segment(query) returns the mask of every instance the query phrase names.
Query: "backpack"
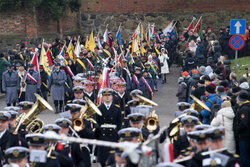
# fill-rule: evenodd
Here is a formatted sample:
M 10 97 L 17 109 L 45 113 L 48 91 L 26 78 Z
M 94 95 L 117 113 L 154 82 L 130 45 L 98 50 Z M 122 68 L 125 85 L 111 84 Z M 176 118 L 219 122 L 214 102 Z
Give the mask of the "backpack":
M 219 102 L 219 98 L 220 97 L 216 96 L 216 100 L 217 101 L 213 102 L 209 99 L 208 101 L 212 104 L 211 108 L 210 121 L 215 117 L 220 109 Z

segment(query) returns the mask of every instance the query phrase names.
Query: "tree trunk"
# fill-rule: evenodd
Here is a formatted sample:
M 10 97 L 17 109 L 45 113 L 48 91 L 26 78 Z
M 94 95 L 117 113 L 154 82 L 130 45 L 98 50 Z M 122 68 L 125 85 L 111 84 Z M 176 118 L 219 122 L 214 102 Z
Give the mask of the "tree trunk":
M 60 18 L 57 22 L 58 28 L 58 32 L 61 40 L 63 38 L 63 34 L 62 25 L 61 19 Z

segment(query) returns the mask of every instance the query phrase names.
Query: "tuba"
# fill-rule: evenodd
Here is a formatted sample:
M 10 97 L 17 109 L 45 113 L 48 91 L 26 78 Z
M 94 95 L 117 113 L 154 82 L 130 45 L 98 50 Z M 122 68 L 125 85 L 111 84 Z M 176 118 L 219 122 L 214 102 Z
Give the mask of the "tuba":
M 146 127 L 151 134 L 154 130 L 156 130 L 159 124 L 159 120 L 158 116 L 155 112 L 155 110 L 151 113 L 150 114 L 146 121 Z
M 154 106 L 158 106 L 158 104 L 151 100 L 142 96 L 137 94 L 136 96 L 138 97 L 140 101 L 140 105 L 147 105 Z
M 189 96 L 193 99 L 193 103 L 190 108 L 191 109 L 198 111 L 199 113 L 204 109 L 210 112 L 211 111 L 210 108 L 207 107 L 207 105 L 196 97 L 192 95 Z
M 77 132 L 78 132 L 85 128 L 85 121 L 84 123 L 83 118 L 90 121 L 94 123 L 96 123 L 96 122 L 93 118 L 89 118 L 95 114 L 97 114 L 101 116 L 102 114 L 101 112 L 95 104 L 87 97 L 85 97 L 86 103 L 85 107 L 81 109 L 81 114 L 79 118 L 73 120 L 72 125 L 73 125 L 73 129 Z
M 43 121 L 36 117 L 40 114 L 40 113 L 47 109 L 51 111 L 53 111 L 53 109 L 51 105 L 39 95 L 35 93 L 37 100 L 28 113 L 23 113 L 18 117 L 20 117 L 14 132 L 14 134 L 17 134 L 18 130 L 22 123 L 23 124 L 24 124 L 28 130 L 28 133 L 37 133 L 41 132 L 41 130 L 44 124 Z

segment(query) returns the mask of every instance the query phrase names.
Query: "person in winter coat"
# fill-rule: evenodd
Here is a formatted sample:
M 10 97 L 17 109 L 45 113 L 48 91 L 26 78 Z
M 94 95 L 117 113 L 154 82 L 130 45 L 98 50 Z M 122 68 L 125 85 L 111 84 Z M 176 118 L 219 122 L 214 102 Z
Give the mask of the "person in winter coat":
M 186 101 L 187 89 L 187 85 L 184 81 L 184 78 L 183 77 L 179 77 L 178 80 L 178 85 L 179 83 L 178 90 L 178 91 L 176 95 L 178 98 L 178 102 L 184 102 Z
M 169 58 L 167 54 L 166 53 L 164 48 L 161 49 L 161 54 L 159 55 L 160 65 L 161 70 L 159 71 L 161 71 L 162 79 L 163 80 L 162 83 L 166 83 L 166 76 L 169 72 L 168 62 Z
M 55 114 L 59 114 L 57 113 L 62 112 L 63 107 L 63 103 L 65 92 L 65 90 L 64 85 L 67 79 L 66 75 L 64 71 L 60 70 L 60 65 L 59 63 L 55 63 L 55 66 L 56 70 L 52 72 L 49 82 L 48 86 L 49 90 L 52 86 L 52 91 L 54 103 L 56 111 Z
M 218 111 L 217 116 L 212 120 L 211 125 L 214 126 L 224 126 L 225 128 L 225 146 L 230 153 L 234 154 L 235 152 L 235 144 L 233 128 L 233 120 L 235 116 L 234 112 L 231 106 L 231 102 L 229 101 L 224 101 L 222 104 L 222 108 Z
M 248 95 L 246 91 L 241 91 L 237 98 L 237 103 L 239 106 L 239 108 L 236 113 L 234 121 L 234 131 L 239 138 L 239 143 L 240 155 L 242 162 L 243 167 L 248 167 L 250 163 L 250 142 L 249 144 L 250 138 L 250 117 L 249 113 L 250 109 L 250 102 L 248 99 Z
M 195 67 L 195 60 L 194 60 L 192 52 L 188 51 L 187 54 L 187 59 L 186 57 L 183 71 L 188 71 L 188 72 L 194 69 Z

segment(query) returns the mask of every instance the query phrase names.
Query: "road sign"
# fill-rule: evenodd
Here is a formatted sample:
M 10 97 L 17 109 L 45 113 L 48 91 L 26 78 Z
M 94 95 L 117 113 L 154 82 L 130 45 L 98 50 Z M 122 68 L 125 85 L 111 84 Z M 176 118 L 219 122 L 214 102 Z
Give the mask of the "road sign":
M 239 35 L 235 35 L 231 37 L 229 41 L 229 43 L 230 47 L 234 50 L 241 50 L 245 45 L 245 41 L 243 37 Z
M 235 20 L 231 20 L 230 23 L 230 35 L 245 35 L 246 25 L 246 20 L 242 19 L 241 20 L 233 19 Z

